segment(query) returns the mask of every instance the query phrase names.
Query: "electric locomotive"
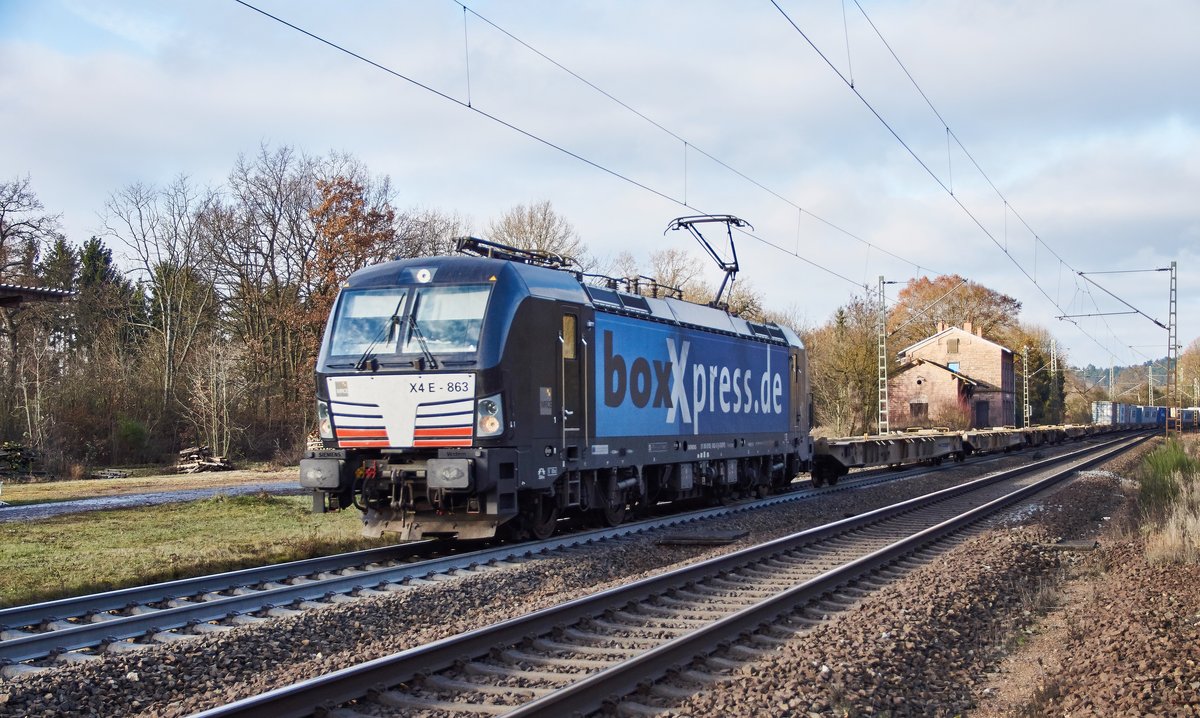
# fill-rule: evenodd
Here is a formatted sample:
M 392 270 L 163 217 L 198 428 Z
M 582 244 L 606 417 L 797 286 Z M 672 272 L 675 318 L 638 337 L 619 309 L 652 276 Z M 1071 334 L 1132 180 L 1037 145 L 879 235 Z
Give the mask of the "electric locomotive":
M 403 541 L 431 537 L 479 540 L 506 531 L 541 539 L 552 534 L 560 518 L 578 516 L 600 525 L 616 525 L 631 510 L 647 510 L 660 502 L 769 492 L 811 467 L 810 404 L 805 347 L 787 327 L 748 321 L 720 308 L 635 291 L 613 279 L 597 285 L 563 257 L 463 237 L 459 255 L 398 260 L 361 269 L 344 283 L 328 321 L 316 368 L 316 397 L 321 448 L 301 461 L 301 485 L 313 489 L 322 505 L 355 506 L 364 512 L 365 533 L 397 532 Z

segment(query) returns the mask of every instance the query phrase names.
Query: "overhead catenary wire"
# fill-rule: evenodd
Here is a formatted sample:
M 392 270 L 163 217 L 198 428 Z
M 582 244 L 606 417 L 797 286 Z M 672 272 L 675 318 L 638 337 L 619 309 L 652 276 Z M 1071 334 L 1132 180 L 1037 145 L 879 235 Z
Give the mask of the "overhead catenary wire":
M 460 107 L 470 111 L 545 146 L 562 153 L 591 167 L 667 201 L 701 214 L 712 214 L 676 197 L 599 163 L 502 118 L 426 84 L 256 6 L 245 0 L 233 0 L 238 4 L 303 35 Z M 864 288 L 860 282 L 756 234 L 738 230 L 743 234 L 769 247 L 800 260 L 811 266 L 858 288 Z M 798 206 L 693 145 L 691 148 L 794 206 Z M 867 244 L 872 244 L 825 220 L 817 219 Z M 891 255 L 920 269 L 930 270 L 896 255 Z M 491 23 L 460 3 L 456 3 L 486 22 Z M 644 118 L 674 136 L 679 137 L 649 119 Z M 564 68 L 575 77 L 579 76 Z
M 687 154 L 689 150 L 697 153 L 752 185 L 819 222 L 864 245 L 911 266 L 920 271 L 939 275 L 943 273 L 899 255 L 864 238 L 816 214 L 799 203 L 789 198 L 692 142 L 560 62 L 505 28 L 479 13 L 461 0 L 449 0 L 453 3 L 521 46 L 599 94 L 681 143 L 684 151 L 685 187 L 684 199 L 686 203 L 687 163 Z
M 949 124 L 937 109 L 858 0 L 853 0 L 866 21 L 933 113 L 945 129 L 948 137 L 952 137 L 964 154 L 995 193 L 1003 202 L 1005 213 L 1005 234 L 1004 251 L 1008 255 L 1007 228 L 1007 218 L 1010 210 L 1034 238 L 1035 266 L 1033 281 L 1043 294 L 1049 297 L 1036 281 L 1036 252 L 1039 244 L 1064 266 L 1086 279 L 1084 272 L 1078 271 L 1068 263 L 1047 243 L 1042 239 L 1016 210 L 956 134 L 951 129 Z M 1094 284 L 1114 298 L 1162 328 L 1167 329 L 1165 325 L 1146 314 L 1110 291 L 1089 279 Z M 1167 268 L 1153 270 L 1117 270 L 1101 272 L 1091 272 L 1085 274 L 1115 273 L 1126 273 L 1144 271 L 1169 271 Z M 1057 300 L 1052 300 L 1053 304 L 1060 309 Z M 1109 326 L 1109 332 L 1116 338 Z M 1087 336 L 1087 331 L 1080 329 Z
M 826 55 L 781 6 L 777 0 L 769 0 L 787 22 L 838 77 L 918 164 L 984 234 L 1034 286 L 1063 315 L 1068 314 L 1026 269 L 952 190 L 929 166 L 849 79 L 834 65 Z M 1011 204 L 962 143 L 907 69 L 862 7 L 856 0 L 856 4 L 878 36 L 949 134 L 990 186 L 1005 203 L 1007 208 L 1034 235 L 1035 247 L 1039 243 L 1046 247 L 1058 260 L 1071 267 L 1067 262 L 1043 241 Z M 1104 351 L 1112 354 L 1112 350 L 1074 321 L 1069 320 L 1083 334 Z

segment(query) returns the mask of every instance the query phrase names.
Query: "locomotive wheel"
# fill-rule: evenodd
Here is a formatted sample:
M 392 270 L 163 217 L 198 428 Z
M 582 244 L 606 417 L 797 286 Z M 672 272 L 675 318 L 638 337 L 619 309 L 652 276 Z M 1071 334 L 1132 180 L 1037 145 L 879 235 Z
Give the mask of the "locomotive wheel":
M 622 523 L 626 517 L 627 507 L 624 492 L 621 492 L 615 503 L 610 503 L 596 510 L 597 517 L 603 526 L 614 527 Z
M 559 512 L 557 502 L 553 497 L 543 494 L 539 494 L 529 500 L 522 510 L 522 519 L 526 530 L 531 537 L 538 540 L 548 539 L 556 531 Z

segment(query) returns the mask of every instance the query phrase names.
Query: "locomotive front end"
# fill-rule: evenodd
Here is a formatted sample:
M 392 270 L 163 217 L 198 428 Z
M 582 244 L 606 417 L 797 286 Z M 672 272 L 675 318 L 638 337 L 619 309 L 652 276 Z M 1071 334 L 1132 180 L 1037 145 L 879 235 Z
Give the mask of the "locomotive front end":
M 354 506 L 363 511 L 366 535 L 395 531 L 402 540 L 444 536 L 463 539 L 491 537 L 510 512 L 496 500 L 496 486 L 515 466 L 515 451 L 499 444 L 506 431 L 505 399 L 495 368 L 497 348 L 488 344 L 489 335 L 504 333 L 489 329 L 489 307 L 506 304 L 494 297 L 503 281 L 487 263 L 430 259 L 392 262 L 355 273 L 343 288 L 328 323 L 316 371 L 317 419 L 323 449 L 310 452 L 300 465 L 300 484 L 315 491 L 321 508 Z

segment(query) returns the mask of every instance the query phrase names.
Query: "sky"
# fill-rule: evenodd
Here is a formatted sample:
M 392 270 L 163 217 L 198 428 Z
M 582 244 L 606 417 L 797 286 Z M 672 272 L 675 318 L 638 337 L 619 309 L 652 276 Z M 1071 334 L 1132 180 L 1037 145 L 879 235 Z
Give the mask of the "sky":
M 475 235 L 514 205 L 548 200 L 602 258 L 628 250 L 642 263 L 657 248 L 699 249 L 686 233 L 664 231 L 672 217 L 705 213 L 737 215 L 755 228 L 735 238 L 741 273 L 772 309 L 791 312 L 813 327 L 879 282 L 956 273 L 1022 301 L 1021 320 L 1049 329 L 1074 366 L 1140 363 L 1166 355 L 1167 333 L 1145 316 L 1168 323 L 1169 272 L 1088 275 L 1099 287 L 1077 274 L 1178 267 L 1178 337 L 1184 348 L 1200 335 L 1200 47 L 1200 4 L 1190 0 L 1000 0 L 642 1 L 517 2 L 256 0 L 253 5 L 388 69 L 372 66 L 232 0 L 0 1 L 0 182 L 29 176 L 32 188 L 75 245 L 105 232 L 105 201 L 131 183 L 162 187 L 183 174 L 198 185 L 220 189 L 239 156 L 286 145 L 315 156 L 345 151 L 392 181 L 397 209 L 434 209 L 467 217 Z M 125 251 L 118 238 L 107 238 L 119 260 Z

